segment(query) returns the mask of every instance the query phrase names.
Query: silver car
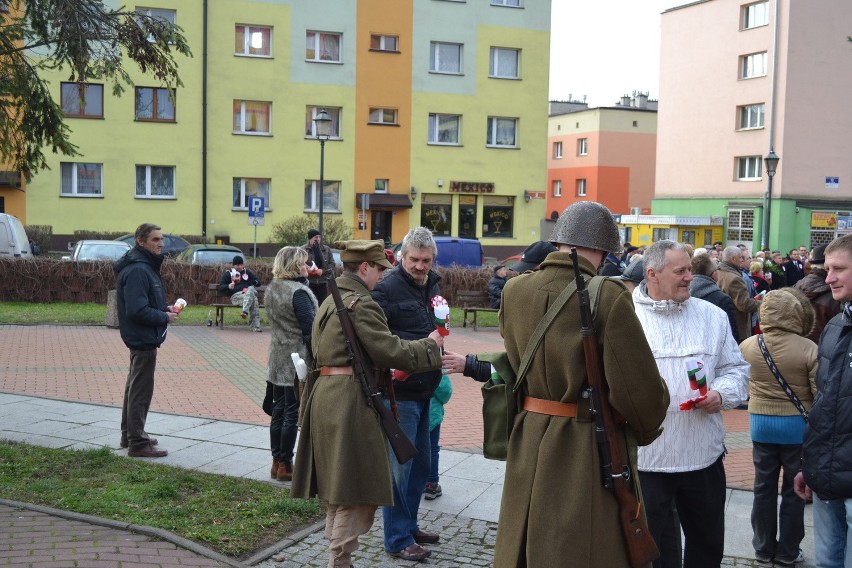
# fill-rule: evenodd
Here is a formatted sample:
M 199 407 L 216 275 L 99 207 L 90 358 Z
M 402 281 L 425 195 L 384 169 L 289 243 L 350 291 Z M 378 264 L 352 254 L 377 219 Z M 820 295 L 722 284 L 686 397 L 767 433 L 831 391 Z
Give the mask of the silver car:
M 131 247 L 126 243 L 121 241 L 107 240 L 81 240 L 76 242 L 70 255 L 62 257 L 62 260 L 79 261 L 114 261 L 122 257 Z

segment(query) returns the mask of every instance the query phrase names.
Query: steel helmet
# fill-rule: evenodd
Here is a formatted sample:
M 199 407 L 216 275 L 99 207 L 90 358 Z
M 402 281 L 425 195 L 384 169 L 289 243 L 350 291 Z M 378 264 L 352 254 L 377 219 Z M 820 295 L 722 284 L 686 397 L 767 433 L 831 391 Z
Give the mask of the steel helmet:
M 561 244 L 577 246 L 613 253 L 621 250 L 620 236 L 616 224 L 610 211 L 604 206 L 596 202 L 585 201 L 576 203 L 565 209 L 558 219 L 549 239 L 554 245 Z

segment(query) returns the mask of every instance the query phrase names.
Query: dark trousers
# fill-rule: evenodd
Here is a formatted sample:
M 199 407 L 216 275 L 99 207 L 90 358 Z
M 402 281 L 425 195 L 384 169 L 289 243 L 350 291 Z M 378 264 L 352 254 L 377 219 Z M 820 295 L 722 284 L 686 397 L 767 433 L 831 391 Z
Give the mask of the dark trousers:
M 309 282 L 309 288 L 313 293 L 317 300 L 318 304 L 322 304 L 323 300 L 327 297 L 328 293 L 327 290 L 327 286 L 324 282 L 318 283 Z
M 723 558 L 724 545 L 725 474 L 721 455 L 714 464 L 701 470 L 675 473 L 639 472 L 649 528 L 661 552 L 661 558 L 654 562 L 654 568 L 668 568 L 681 566 L 680 558 L 673 556 L 676 546 L 664 540 L 663 535 L 671 532 L 672 522 L 672 503 L 676 506 L 685 539 L 683 563 L 684 568 L 718 568 Z
M 752 541 L 757 556 L 791 562 L 798 556 L 799 546 L 804 537 L 804 514 L 805 502 L 796 496 L 793 489 L 794 479 L 800 468 L 802 449 L 801 445 L 787 445 L 753 442 L 753 459 L 755 470 L 754 495 L 751 519 L 754 535 Z M 779 474 L 783 466 L 780 512 L 777 504 Z
M 297 424 L 299 405 L 293 386 L 277 386 L 273 386 L 273 405 L 270 429 L 270 446 L 273 458 L 285 463 L 293 463 L 294 450 L 297 434 Z
M 156 365 L 157 349 L 143 351 L 130 349 L 130 367 L 127 379 L 123 403 L 121 425 L 122 439 L 127 439 L 130 450 L 142 449 L 148 445 L 150 439 L 144 429 L 154 389 L 154 377 Z

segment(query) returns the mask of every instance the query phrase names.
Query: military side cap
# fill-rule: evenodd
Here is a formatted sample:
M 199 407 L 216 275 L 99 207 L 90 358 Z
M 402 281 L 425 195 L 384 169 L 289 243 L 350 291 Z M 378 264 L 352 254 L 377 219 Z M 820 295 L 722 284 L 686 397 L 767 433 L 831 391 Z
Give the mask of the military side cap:
M 393 268 L 393 265 L 389 262 L 385 253 L 384 245 L 383 241 L 377 240 L 351 240 L 335 242 L 335 248 L 339 249 L 342 262 L 347 263 L 373 262 L 386 268 Z

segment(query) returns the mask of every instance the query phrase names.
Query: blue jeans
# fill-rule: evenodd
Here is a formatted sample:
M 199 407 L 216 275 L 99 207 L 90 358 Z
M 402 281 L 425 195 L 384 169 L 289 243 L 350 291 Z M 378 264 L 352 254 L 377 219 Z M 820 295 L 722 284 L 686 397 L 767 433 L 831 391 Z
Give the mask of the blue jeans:
M 431 458 L 430 465 L 429 474 L 427 478 L 427 482 L 435 484 L 439 483 L 439 454 L 441 447 L 439 444 L 440 438 L 441 424 L 439 423 L 430 433 L 430 454 Z
M 384 547 L 387 552 L 398 552 L 414 543 L 413 533 L 419 531 L 417 517 L 422 495 L 430 468 L 430 433 L 429 428 L 430 412 L 430 399 L 407 401 L 397 401 L 401 428 L 416 447 L 418 454 L 411 460 L 404 464 L 399 464 L 389 447 L 391 471 L 392 475 L 394 505 L 390 507 L 383 507 L 384 533 Z
M 852 549 L 847 545 L 852 539 L 852 499 L 840 499 L 825 501 L 814 495 L 813 506 L 814 538 L 815 560 L 818 568 L 852 568 Z

